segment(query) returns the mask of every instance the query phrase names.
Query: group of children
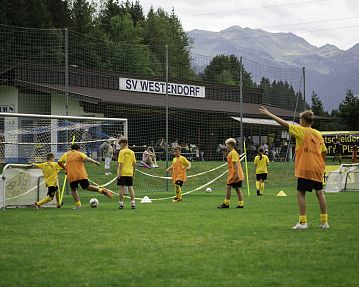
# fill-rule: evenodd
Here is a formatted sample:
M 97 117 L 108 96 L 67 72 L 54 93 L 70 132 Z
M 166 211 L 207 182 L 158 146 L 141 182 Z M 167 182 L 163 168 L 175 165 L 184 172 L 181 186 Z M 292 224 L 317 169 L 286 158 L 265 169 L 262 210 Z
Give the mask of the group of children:
M 58 179 L 58 171 L 62 169 L 65 170 L 67 177 L 75 203 L 74 209 L 81 209 L 81 202 L 77 190 L 79 185 L 84 189 L 91 191 L 100 193 L 110 198 L 113 198 L 113 193 L 105 188 L 100 188 L 89 184 L 88 177 L 84 163 L 86 161 L 93 163 L 99 166 L 100 163 L 90 158 L 85 154 L 80 151 L 80 145 L 76 143 L 71 145 L 71 150 L 62 155 L 57 164 L 55 161 L 55 155 L 52 153 L 47 154 L 46 162 L 39 164 L 33 164 L 32 167 L 42 168 L 45 179 L 45 183 L 48 190 L 47 197 L 34 203 L 35 208 L 40 208 L 40 206 L 53 200 L 55 195 L 57 202 L 57 207 L 59 208 L 64 204 L 60 200 L 60 192 L 57 185 Z
M 314 112 L 306 110 L 300 114 L 300 125 L 290 124 L 270 112 L 262 106 L 259 111 L 277 122 L 296 138 L 295 175 L 298 179 L 297 184 L 297 198 L 299 210 L 299 221 L 292 229 L 308 229 L 306 213 L 306 192 L 310 192 L 314 189 L 319 202 L 320 210 L 320 228 L 329 229 L 326 200 L 323 190 L 323 176 L 325 167 L 326 149 L 322 135 L 316 130 L 311 127 L 314 120 Z M 73 144 L 70 151 L 64 154 L 57 163 L 54 162 L 55 156 L 51 153 L 47 155 L 47 162 L 33 165 L 43 170 L 48 191 L 48 197 L 35 203 L 36 208 L 50 201 L 56 196 L 58 208 L 62 207 L 62 203 L 59 199 L 59 191 L 57 185 L 57 174 L 60 169 L 65 169 L 77 210 L 82 206 L 77 191 L 78 185 L 87 190 L 101 193 L 108 197 L 113 199 L 113 193 L 105 188 L 101 188 L 90 185 L 84 164 L 84 160 L 99 165 L 101 164 L 80 152 L 79 144 Z M 133 186 L 133 180 L 135 173 L 136 158 L 134 152 L 128 148 L 128 139 L 122 136 L 119 140 L 121 148 L 118 158 L 117 184 L 120 188 L 119 199 L 119 209 L 124 209 L 124 190 L 127 186 L 131 199 L 131 209 L 136 208 L 135 201 L 135 194 Z M 240 161 L 240 156 L 235 149 L 236 139 L 230 138 L 224 141 L 228 152 L 227 159 L 228 171 L 225 200 L 217 207 L 221 209 L 229 208 L 232 187 L 236 191 L 238 199 L 237 208 L 244 209 L 244 201 L 241 189 L 244 176 Z M 172 173 L 172 180 L 175 186 L 175 197 L 173 202 L 182 202 L 182 186 L 186 179 L 186 173 L 191 167 L 191 163 L 182 155 L 180 146 L 173 149 L 174 157 L 171 165 L 166 171 Z M 269 160 L 261 147 L 254 161 L 256 172 L 256 189 L 258 197 L 264 194 L 264 182 L 267 178 Z

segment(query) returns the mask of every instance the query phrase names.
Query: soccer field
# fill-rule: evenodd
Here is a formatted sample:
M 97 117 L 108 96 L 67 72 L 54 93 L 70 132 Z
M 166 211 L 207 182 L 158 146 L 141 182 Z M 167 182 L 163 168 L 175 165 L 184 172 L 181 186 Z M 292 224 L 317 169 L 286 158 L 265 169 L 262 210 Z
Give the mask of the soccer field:
M 213 193 L 198 191 L 184 197 L 184 202 L 173 203 L 169 200 L 158 201 L 148 204 L 137 203 L 137 210 L 131 210 L 127 199 L 124 210 L 118 210 L 117 199 L 112 201 L 100 195 L 84 192 L 80 193 L 83 205 L 80 211 L 72 211 L 73 201 L 70 195 L 65 195 L 65 205 L 60 209 L 10 209 L 0 212 L 1 235 L 0 240 L 0 286 L 295 286 L 358 286 L 359 243 L 358 218 L 359 193 L 352 192 L 327 195 L 330 230 L 319 230 L 319 209 L 315 194 L 307 193 L 309 230 L 291 230 L 298 219 L 294 176 L 289 163 L 272 163 L 264 197 L 256 197 L 254 187 L 254 175 L 251 168 L 251 196 L 247 197 L 247 189 L 243 189 L 245 196 L 245 209 L 236 209 L 236 197 L 233 193 L 230 209 L 220 210 L 215 207 L 223 201 L 225 177 L 213 184 Z M 140 197 L 146 195 L 145 187 L 152 185 L 151 181 L 139 175 L 135 181 L 135 189 Z M 221 163 L 193 163 L 193 173 L 217 166 Z M 101 203 L 98 208 L 90 208 L 87 203 L 91 197 L 97 197 Z M 173 189 L 170 185 L 170 192 L 152 192 L 147 195 L 156 197 L 173 195 Z M 88 170 L 90 175 L 104 170 L 96 167 Z M 284 190 L 288 197 L 275 197 L 279 190 Z M 196 184 L 189 182 L 184 187 L 184 192 Z M 148 171 L 163 175 L 163 169 Z M 202 181 L 207 182 L 213 177 L 209 175 Z

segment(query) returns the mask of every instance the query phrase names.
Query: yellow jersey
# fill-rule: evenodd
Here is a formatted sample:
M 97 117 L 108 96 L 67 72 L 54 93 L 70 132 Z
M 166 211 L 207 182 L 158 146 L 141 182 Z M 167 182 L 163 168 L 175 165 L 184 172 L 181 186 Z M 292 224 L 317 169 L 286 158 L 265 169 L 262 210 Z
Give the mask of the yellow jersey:
M 240 157 L 236 150 L 234 148 L 232 151 L 231 150 L 227 156 L 228 168 L 227 184 L 232 184 L 243 180 L 244 178 L 244 176 L 242 168 L 240 161 Z M 236 173 L 235 167 L 235 163 L 238 162 L 238 173 Z
M 59 162 L 66 163 L 66 170 L 67 178 L 70 183 L 74 181 L 76 181 L 84 179 L 88 179 L 88 175 L 85 167 L 83 161 L 87 158 L 86 154 L 80 152 L 75 150 L 73 150 L 66 152 L 59 160 Z
M 57 186 L 58 175 L 58 171 L 62 169 L 57 162 L 45 162 L 43 163 L 35 164 L 36 167 L 42 169 L 45 179 L 45 183 L 47 187 L 56 186 Z
M 270 162 L 268 156 L 263 154 L 262 157 L 262 159 L 261 160 L 259 155 L 256 156 L 254 160 L 254 164 L 256 164 L 256 174 L 259 174 L 268 173 L 267 164 Z
M 135 153 L 131 150 L 128 148 L 124 148 L 126 149 L 121 149 L 118 158 L 118 163 L 122 164 L 122 168 L 120 176 L 128 176 L 133 177 L 134 171 L 133 165 L 136 163 Z
M 186 176 L 186 170 L 190 163 L 189 162 L 184 156 L 180 155 L 178 158 L 176 157 L 173 158 L 172 165 L 173 169 L 172 170 L 172 180 L 174 184 L 177 180 L 179 180 L 185 182 L 187 177 Z

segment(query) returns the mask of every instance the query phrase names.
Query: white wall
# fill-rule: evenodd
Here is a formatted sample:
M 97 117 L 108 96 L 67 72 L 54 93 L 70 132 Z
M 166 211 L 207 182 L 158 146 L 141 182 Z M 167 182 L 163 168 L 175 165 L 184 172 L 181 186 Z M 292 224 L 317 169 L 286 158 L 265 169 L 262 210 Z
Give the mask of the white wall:
M 18 90 L 16 87 L 10 86 L 0 86 L 0 105 L 13 105 L 15 106 L 15 110 L 14 112 L 18 113 Z
M 80 105 L 80 100 L 76 98 L 69 96 L 68 99 L 68 115 L 73 116 L 91 116 L 104 117 L 103 113 L 85 113 L 83 109 Z M 64 115 L 66 114 L 65 107 L 65 95 L 62 93 L 52 93 L 51 104 L 51 114 L 54 115 Z

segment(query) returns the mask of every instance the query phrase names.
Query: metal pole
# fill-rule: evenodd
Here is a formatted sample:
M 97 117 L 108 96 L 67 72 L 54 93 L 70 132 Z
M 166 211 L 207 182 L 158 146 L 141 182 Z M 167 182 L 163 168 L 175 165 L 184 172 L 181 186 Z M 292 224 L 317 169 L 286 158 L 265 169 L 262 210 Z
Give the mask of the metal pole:
M 166 81 L 166 154 L 166 169 L 168 168 L 169 148 L 169 130 L 168 132 L 169 126 L 169 108 L 168 89 L 168 71 L 169 67 L 168 66 L 168 45 L 165 45 L 166 69 L 165 73 Z M 167 179 L 166 181 L 166 190 L 168 193 L 169 189 L 169 183 Z M 168 172 L 166 172 L 166 176 L 168 176 Z
M 243 64 L 242 57 L 240 57 L 240 145 L 241 153 L 246 152 L 244 151 L 243 140 L 244 142 L 243 137 Z
M 306 108 L 306 88 L 305 73 L 305 67 L 302 68 L 303 72 L 303 93 L 304 105 L 303 110 L 307 109 Z
M 65 115 L 68 116 L 68 110 L 69 102 L 68 104 L 69 98 L 68 100 L 69 88 L 69 72 L 68 53 L 68 28 L 65 28 L 65 41 L 64 45 L 65 51 L 64 50 L 65 56 Z M 66 130 L 66 142 L 67 144 L 66 149 L 66 153 L 68 149 L 68 145 L 69 139 L 68 130 Z M 66 183 L 66 194 L 69 194 L 68 186 Z
M 69 81 L 68 66 L 69 68 L 68 59 L 68 28 L 65 28 L 65 52 L 64 50 L 65 54 L 65 115 L 68 116 L 68 97 L 69 85 Z

